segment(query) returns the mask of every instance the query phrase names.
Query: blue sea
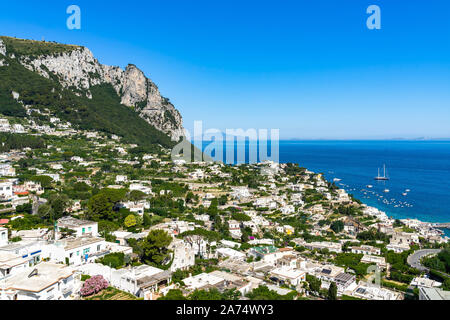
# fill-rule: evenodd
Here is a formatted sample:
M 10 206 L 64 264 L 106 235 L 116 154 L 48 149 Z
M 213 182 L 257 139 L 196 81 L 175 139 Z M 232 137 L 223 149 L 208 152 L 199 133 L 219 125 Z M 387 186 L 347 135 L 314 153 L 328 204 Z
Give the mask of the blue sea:
M 328 181 L 332 181 L 337 178 L 342 180 L 335 183 L 341 188 L 346 190 L 364 203 L 376 207 L 385 212 L 389 216 L 396 218 L 415 218 L 428 222 L 450 222 L 450 141 L 280 141 L 280 163 L 292 162 L 315 172 L 324 174 Z M 375 181 L 374 177 L 378 175 L 378 168 L 382 168 L 385 163 L 390 181 Z M 389 189 L 390 193 L 385 193 L 384 189 Z M 408 188 L 407 196 L 403 195 Z M 366 187 L 372 185 L 371 189 Z
M 280 141 L 280 162 L 294 162 L 315 172 L 322 172 L 330 182 L 335 178 L 342 180 L 336 184 L 367 204 L 378 208 L 394 218 L 416 218 L 423 221 L 432 222 L 450 222 L 450 142 L 444 141 Z M 385 163 L 390 181 L 375 181 L 378 171 Z M 402 195 L 407 189 L 411 190 L 406 196 Z M 385 193 L 384 189 L 389 189 L 390 193 Z M 372 190 L 366 187 L 372 185 Z

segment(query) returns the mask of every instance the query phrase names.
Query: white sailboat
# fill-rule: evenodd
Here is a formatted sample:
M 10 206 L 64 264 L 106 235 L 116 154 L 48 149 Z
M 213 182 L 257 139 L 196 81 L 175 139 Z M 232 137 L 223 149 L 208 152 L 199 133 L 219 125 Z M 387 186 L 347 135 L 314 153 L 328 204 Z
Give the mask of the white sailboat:
M 383 176 L 380 175 L 380 169 L 378 169 L 378 175 L 373 179 L 380 181 L 385 181 L 389 180 L 389 177 L 387 176 L 386 165 L 383 165 Z

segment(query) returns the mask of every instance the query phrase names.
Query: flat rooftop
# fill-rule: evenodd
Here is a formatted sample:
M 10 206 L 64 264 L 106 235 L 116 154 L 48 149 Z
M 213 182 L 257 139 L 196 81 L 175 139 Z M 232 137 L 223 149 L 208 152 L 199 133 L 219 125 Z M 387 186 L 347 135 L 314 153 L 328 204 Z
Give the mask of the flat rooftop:
M 61 264 L 54 264 L 45 262 L 38 265 L 33 268 L 29 268 L 25 271 L 15 275 L 5 280 L 1 287 L 4 290 L 19 290 L 37 293 L 49 287 L 63 279 L 65 279 L 73 275 L 74 271 L 71 268 Z M 29 277 L 33 270 L 37 270 L 37 274 L 33 276 Z
M 19 265 L 26 263 L 27 263 L 28 260 L 21 257 L 20 256 L 10 252 L 6 251 L 0 251 L 0 269 L 10 268 Z
M 423 296 L 424 296 L 429 300 L 450 300 L 450 292 L 448 291 L 442 291 L 444 290 L 438 288 L 434 288 L 420 287 L 419 289 Z
M 42 244 L 46 244 L 46 242 L 42 241 L 20 241 L 20 242 L 8 244 L 8 245 L 0 247 L 0 251 L 14 251 L 29 247 L 30 246 Z
M 278 276 L 277 275 L 283 278 L 295 279 L 305 274 L 304 272 L 300 270 L 296 270 L 288 268 L 278 268 L 271 271 L 271 274 Z
M 104 239 L 95 237 L 82 237 L 84 238 L 69 239 L 65 240 L 64 245 L 65 250 L 71 250 L 77 248 L 86 246 L 104 241 Z
M 57 225 L 60 227 L 73 228 L 77 228 L 83 226 L 92 225 L 97 223 L 93 221 L 83 220 L 78 219 L 71 217 L 65 217 L 58 220 Z

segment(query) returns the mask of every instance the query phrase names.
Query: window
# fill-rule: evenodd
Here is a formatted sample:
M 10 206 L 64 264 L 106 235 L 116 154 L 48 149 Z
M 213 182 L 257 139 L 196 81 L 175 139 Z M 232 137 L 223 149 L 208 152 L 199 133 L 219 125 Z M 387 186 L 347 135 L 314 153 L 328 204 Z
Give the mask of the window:
M 82 228 L 82 234 L 85 234 L 86 230 L 85 232 L 85 228 Z
M 89 227 L 88 230 L 88 232 L 92 232 L 92 227 Z

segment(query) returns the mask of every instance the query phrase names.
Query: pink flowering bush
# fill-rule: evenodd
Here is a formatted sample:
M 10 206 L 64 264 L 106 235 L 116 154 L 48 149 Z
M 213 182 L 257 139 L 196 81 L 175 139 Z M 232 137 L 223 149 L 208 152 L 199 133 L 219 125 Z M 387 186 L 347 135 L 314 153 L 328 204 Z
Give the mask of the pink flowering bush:
M 80 294 L 84 297 L 92 295 L 97 293 L 109 287 L 109 285 L 108 281 L 104 279 L 102 275 L 97 275 L 85 281 L 80 291 Z

